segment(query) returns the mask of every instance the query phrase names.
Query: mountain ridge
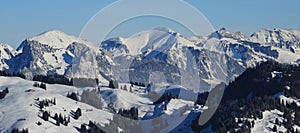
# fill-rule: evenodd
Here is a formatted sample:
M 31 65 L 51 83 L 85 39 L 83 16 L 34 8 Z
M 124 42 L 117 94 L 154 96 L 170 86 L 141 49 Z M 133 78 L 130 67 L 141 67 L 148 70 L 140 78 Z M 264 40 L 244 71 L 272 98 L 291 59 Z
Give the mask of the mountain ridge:
M 194 35 L 194 39 L 183 37 L 177 32 L 169 28 L 162 27 L 143 32 L 128 38 L 124 38 L 120 37 L 108 39 L 102 42 L 99 48 L 95 48 L 93 44 L 83 39 L 68 35 L 62 31 L 56 30 L 48 31 L 26 39 L 20 45 L 17 49 L 15 54 L 4 60 L 2 64 L 7 67 L 1 69 L 6 70 L 12 73 L 25 72 L 30 80 L 36 75 L 51 75 L 56 74 L 70 77 L 72 72 L 69 70 L 72 66 L 73 55 L 68 46 L 75 43 L 79 44 L 83 44 L 96 52 L 88 52 L 96 54 L 95 58 L 102 60 L 97 62 L 96 69 L 102 74 L 106 73 L 106 80 L 115 79 L 114 73 L 111 69 L 111 65 L 126 64 L 124 61 L 120 62 L 121 58 L 127 58 L 129 62 L 139 56 L 143 59 L 154 58 L 175 66 L 187 71 L 187 67 L 195 67 L 200 72 L 200 78 L 205 78 L 202 80 L 229 81 L 231 75 L 238 75 L 247 68 L 253 66 L 259 62 L 269 60 L 275 60 L 284 63 L 297 63 L 300 56 L 296 51 L 298 50 L 294 47 L 293 52 L 289 49 L 278 47 L 278 45 L 261 42 L 257 39 L 253 42 L 254 35 L 249 37 L 240 32 L 231 33 L 224 28 L 222 28 L 207 36 L 198 37 Z M 280 32 L 278 35 L 291 35 L 281 37 L 282 40 L 294 40 L 289 37 L 297 37 L 299 32 L 295 30 L 274 29 L 274 31 L 270 30 L 266 33 Z M 195 59 L 189 60 L 187 54 L 191 54 Z M 235 66 L 238 70 L 232 70 L 227 66 Z M 295 42 L 291 42 L 293 45 L 300 41 L 296 38 Z M 217 63 L 222 58 L 224 58 L 221 64 Z M 224 72 L 223 76 L 217 75 Z M 224 65 L 229 68 L 223 68 Z M 117 56 L 119 59 L 114 60 Z M 101 75 L 99 78 L 103 79 Z M 231 61 L 235 62 L 230 64 Z M 266 34 L 269 36 L 272 34 Z M 16 62 L 22 62 L 16 64 Z

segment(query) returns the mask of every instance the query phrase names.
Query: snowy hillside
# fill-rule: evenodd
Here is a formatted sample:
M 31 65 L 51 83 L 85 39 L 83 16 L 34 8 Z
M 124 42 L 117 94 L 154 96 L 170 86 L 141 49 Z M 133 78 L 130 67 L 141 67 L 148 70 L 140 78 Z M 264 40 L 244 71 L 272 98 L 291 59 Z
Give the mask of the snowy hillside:
M 9 93 L 2 99 L 0 99 L 0 132 L 11 132 L 12 128 L 17 128 L 21 129 L 26 128 L 31 132 L 78 132 L 76 128 L 80 128 L 81 123 L 88 123 L 89 120 L 94 121 L 101 123 L 108 123 L 108 120 L 112 118 L 112 114 L 105 111 L 99 110 L 89 105 L 75 101 L 66 97 L 68 92 L 76 92 L 81 90 L 73 87 L 58 85 L 47 85 L 47 91 L 40 88 L 33 87 L 33 82 L 24 80 L 19 78 L 7 77 L 0 77 L 0 86 L 1 90 L 4 88 L 8 87 Z M 56 127 L 54 119 L 50 118 L 48 122 L 40 118 L 42 114 L 37 103 L 37 98 L 42 99 L 56 99 L 56 104 L 49 107 L 46 107 L 42 110 L 50 111 L 50 115 L 53 117 L 55 113 L 60 113 L 64 116 L 70 116 L 71 118 L 70 122 L 68 126 L 61 125 Z M 70 112 L 75 110 L 81 107 L 83 116 L 76 120 L 71 117 Z M 38 122 L 41 122 L 41 125 L 38 125 Z
M 69 94 L 73 92 L 83 96 L 83 90 L 94 89 L 92 88 L 79 88 L 61 85 L 54 85 L 46 84 L 46 90 L 33 86 L 35 82 L 13 77 L 0 77 L 0 85 L 1 91 L 8 87 L 8 92 L 4 98 L 0 99 L 0 132 L 11 132 L 12 128 L 27 129 L 31 132 L 80 132 L 82 124 L 88 124 L 90 120 L 103 126 L 113 121 L 113 115 L 117 115 L 110 110 L 113 109 L 119 112 L 119 109 L 129 109 L 133 107 L 138 108 L 138 119 L 143 132 L 157 131 L 156 126 L 160 127 L 161 131 L 166 132 L 171 130 L 178 126 L 189 114 L 195 102 L 181 99 L 172 99 L 168 102 L 153 104 L 155 100 L 151 99 L 147 93 L 142 90 L 146 89 L 136 86 L 130 87 L 130 84 L 119 84 L 124 88 L 123 86 L 127 86 L 129 90 L 113 89 L 105 87 L 100 87 L 100 91 L 97 95 L 101 96 L 102 109 L 96 108 L 92 106 L 66 97 Z M 70 118 L 70 123 L 66 126 L 62 124 L 58 126 L 54 117 L 54 113 L 61 114 L 63 117 Z M 39 102 L 46 99 L 56 100 L 55 104 L 51 104 L 42 108 L 40 107 Z M 79 107 L 82 111 L 82 116 L 77 119 L 76 120 L 72 113 Z M 43 120 L 43 115 L 42 111 L 49 111 L 51 116 L 48 121 Z M 109 128 L 103 128 L 102 130 L 109 132 Z M 161 122 L 168 125 L 161 126 Z M 128 129 L 117 128 L 125 131 Z M 191 129 L 186 129 L 184 130 L 191 131 Z

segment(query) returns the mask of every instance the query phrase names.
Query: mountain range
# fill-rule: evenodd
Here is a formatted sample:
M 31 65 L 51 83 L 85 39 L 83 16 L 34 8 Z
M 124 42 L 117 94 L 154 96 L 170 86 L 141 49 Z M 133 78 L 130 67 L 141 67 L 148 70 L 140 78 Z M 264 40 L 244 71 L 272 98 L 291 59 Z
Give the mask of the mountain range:
M 24 40 L 15 51 L 9 44 L 0 44 L 0 68 L 2 76 L 0 78 L 0 132 L 11 132 L 28 128 L 30 132 L 58 132 L 83 132 L 87 130 L 91 131 L 112 132 L 132 132 L 136 131 L 147 132 L 221 132 L 227 131 L 236 132 L 260 131 L 264 132 L 273 131 L 276 125 L 277 131 L 285 132 L 300 129 L 298 124 L 299 96 L 297 76 L 300 71 L 298 67 L 300 60 L 300 32 L 295 30 L 275 29 L 271 30 L 263 29 L 248 37 L 241 32 L 232 33 L 222 28 L 206 36 L 199 36 L 185 37 L 169 28 L 156 28 L 127 38 L 121 37 L 111 38 L 103 41 L 98 47 L 87 40 L 68 35 L 58 30 L 48 31 Z M 205 125 L 199 125 L 195 120 L 211 107 L 204 101 L 211 98 L 208 93 L 215 90 L 217 85 L 226 84 L 225 94 L 216 113 Z M 57 120 L 58 114 L 62 115 L 62 120 Z M 274 124 L 275 118 L 279 119 L 279 124 Z M 283 114 L 290 113 L 294 112 L 293 116 Z M 14 75 L 21 77 L 3 77 Z M 84 82 L 93 84 L 84 86 Z M 262 104 L 262 99 L 266 101 Z
M 232 33 L 223 28 L 207 36 L 195 36 L 187 38 L 168 28 L 157 28 L 152 30 L 146 31 L 128 38 L 117 37 L 106 40 L 101 43 L 99 48 L 95 48 L 94 45 L 86 40 L 74 37 L 57 30 L 46 32 L 33 37 L 28 38 L 21 43 L 19 47 L 15 50 L 8 45 L 2 44 L 0 49 L 1 51 L 1 59 L 0 70 L 10 73 L 21 73 L 25 75 L 26 79 L 32 79 L 38 75 L 60 75 L 70 79 L 73 78 L 86 78 L 97 79 L 101 82 L 106 82 L 113 79 L 122 82 L 138 82 L 144 84 L 157 81 L 150 81 L 149 76 L 155 72 L 164 72 L 165 80 L 160 80 L 160 82 L 179 84 L 187 88 L 194 88 L 194 91 L 203 91 L 211 89 L 213 86 L 221 82 L 228 83 L 247 69 L 267 60 L 273 60 L 282 63 L 297 64 L 300 58 L 299 48 L 300 36 L 299 31 L 279 29 L 269 30 L 264 29 L 258 32 L 253 33 L 249 38 L 240 32 Z M 162 70 L 157 69 L 156 65 L 160 65 Z M 148 67 L 145 71 L 144 67 Z

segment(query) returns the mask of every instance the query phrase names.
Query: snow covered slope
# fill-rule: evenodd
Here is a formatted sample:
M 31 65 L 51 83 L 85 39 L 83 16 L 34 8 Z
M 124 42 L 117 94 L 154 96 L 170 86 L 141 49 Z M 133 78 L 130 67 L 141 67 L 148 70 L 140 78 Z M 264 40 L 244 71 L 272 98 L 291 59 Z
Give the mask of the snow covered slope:
M 157 104 L 153 104 L 154 101 L 150 98 L 146 92 L 141 91 L 145 89 L 134 85 L 131 92 L 129 89 L 130 84 L 121 84 L 122 86 L 127 85 L 129 90 L 113 89 L 105 87 L 100 87 L 100 93 L 103 104 L 103 109 L 98 109 L 84 103 L 75 101 L 65 96 L 71 92 L 75 92 L 81 95 L 83 90 L 94 88 L 79 88 L 61 85 L 53 85 L 47 84 L 47 88 L 46 90 L 39 88 L 33 86 L 34 82 L 14 77 L 0 77 L 0 91 L 8 87 L 9 93 L 2 99 L 0 99 L 0 132 L 11 132 L 12 128 L 24 129 L 28 128 L 29 132 L 79 132 L 81 124 L 87 124 L 91 121 L 98 123 L 102 125 L 110 123 L 114 114 L 109 110 L 113 108 L 114 110 L 123 109 L 129 109 L 132 107 L 138 108 L 140 122 L 143 132 L 156 131 L 159 126 L 162 132 L 170 131 L 180 125 L 189 114 L 195 102 L 181 99 L 173 99 L 168 102 L 165 102 Z M 44 121 L 37 101 L 40 101 L 44 99 L 54 99 L 55 97 L 56 104 L 45 107 L 42 109 L 50 112 L 50 116 L 49 121 Z M 70 122 L 67 126 L 61 125 L 59 126 L 55 125 L 56 121 L 52 118 L 55 113 L 68 117 L 70 116 Z M 72 117 L 72 111 L 74 111 L 79 107 L 82 111 L 82 116 L 77 120 Z M 37 124 L 41 122 L 41 126 Z M 127 129 L 119 129 L 123 131 Z M 173 91 L 171 88 L 170 92 Z
M 258 132 L 265 133 L 272 132 L 272 130 L 274 126 L 275 125 L 277 126 L 277 131 L 275 132 L 285 132 L 289 131 L 282 125 L 277 125 L 275 123 L 275 120 L 278 119 L 278 120 L 281 124 L 284 120 L 283 116 L 283 112 L 281 112 L 278 110 L 272 110 L 270 111 L 264 111 L 263 114 L 263 119 L 259 119 L 254 121 L 255 123 L 254 127 L 251 130 L 251 132 Z M 292 127 L 299 130 L 300 128 L 299 126 L 295 125 Z
M 68 92 L 73 92 L 80 91 L 80 89 L 72 87 L 60 85 L 47 85 L 47 91 L 40 88 L 33 87 L 33 81 L 27 81 L 23 79 L 10 77 L 0 77 L 0 86 L 1 90 L 7 87 L 9 88 L 9 93 L 2 99 L 0 99 L 0 132 L 10 132 L 14 128 L 28 128 L 29 132 L 37 133 L 44 132 L 78 132 L 77 128 L 80 129 L 80 125 L 84 123 L 88 123 L 89 120 L 104 124 L 110 122 L 107 120 L 112 119 L 112 114 L 102 110 L 99 110 L 89 105 L 79 102 L 73 100 L 66 97 Z M 68 126 L 60 125 L 62 126 L 55 126 L 55 120 L 49 117 L 49 121 L 45 121 L 39 117 L 41 113 L 35 99 L 39 98 L 41 100 L 46 99 L 56 99 L 56 105 L 51 106 L 44 109 L 44 110 L 49 111 L 52 117 L 53 117 L 55 113 L 60 113 L 64 116 L 70 116 L 70 112 L 74 111 L 78 108 L 81 108 L 83 116 L 76 120 L 71 117 L 70 122 Z M 36 124 L 41 121 L 41 126 Z M 25 91 L 31 89 L 31 91 Z

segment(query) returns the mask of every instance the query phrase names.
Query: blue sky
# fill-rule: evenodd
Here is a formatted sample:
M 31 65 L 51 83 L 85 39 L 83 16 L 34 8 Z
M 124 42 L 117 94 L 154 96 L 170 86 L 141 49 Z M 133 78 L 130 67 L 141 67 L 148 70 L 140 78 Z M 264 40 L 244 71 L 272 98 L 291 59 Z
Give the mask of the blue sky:
M 34 0 L 0 0 L 0 42 L 9 44 L 16 48 L 25 38 L 50 30 L 57 29 L 72 35 L 78 36 L 86 23 L 101 9 L 115 1 L 116 0 L 91 0 L 87 1 L 73 0 L 52 0 L 48 1 Z M 296 0 L 285 1 L 279 0 L 253 0 L 249 1 L 233 0 L 221 0 L 217 1 L 205 0 L 184 0 L 202 12 L 208 19 L 216 29 L 223 27 L 227 28 L 230 31 L 241 31 L 247 35 L 248 35 L 262 28 L 272 29 L 275 28 L 291 28 L 300 30 L 300 1 Z M 168 25 L 183 34 L 189 35 L 187 31 L 176 29 L 177 24 L 168 24 L 168 21 L 158 20 L 160 23 L 150 18 L 147 18 L 138 20 L 146 22 L 144 24 L 150 23 L 159 27 Z M 133 28 L 127 27 L 127 29 L 135 29 Z M 132 32 L 137 32 L 133 30 Z

